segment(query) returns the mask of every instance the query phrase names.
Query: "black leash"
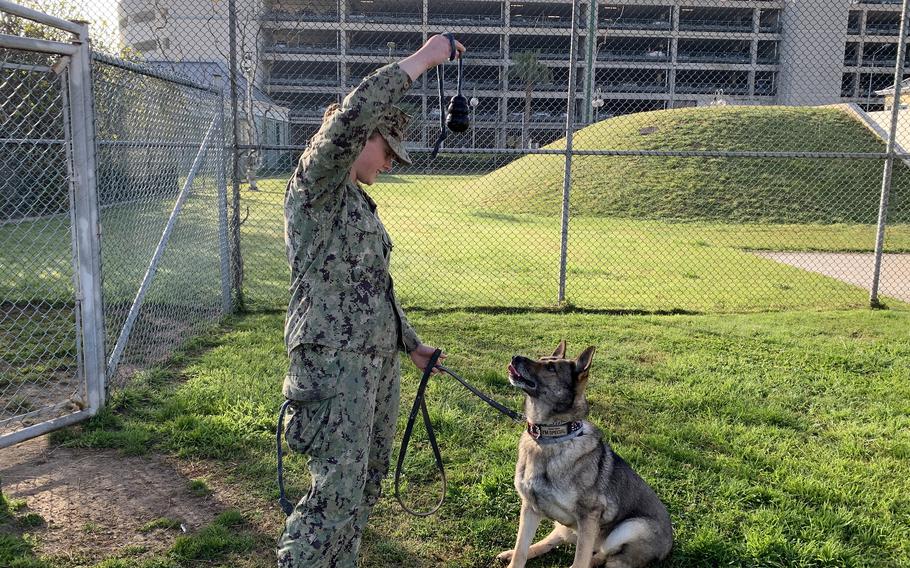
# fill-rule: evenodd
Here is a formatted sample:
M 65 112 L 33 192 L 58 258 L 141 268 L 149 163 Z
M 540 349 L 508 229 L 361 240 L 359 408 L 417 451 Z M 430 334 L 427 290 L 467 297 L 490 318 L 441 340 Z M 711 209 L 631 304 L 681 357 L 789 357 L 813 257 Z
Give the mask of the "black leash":
M 280 409 L 276 433 L 277 451 L 277 478 L 279 489 L 279 504 L 286 516 L 290 515 L 295 506 L 286 498 L 283 480 L 283 456 L 281 438 L 286 410 L 291 403 L 291 400 L 286 400 L 283 404 Z
M 439 509 L 444 501 L 447 487 L 447 483 L 442 459 L 425 401 L 425 391 L 434 368 L 446 373 L 455 379 L 476 396 L 503 414 L 517 422 L 524 423 L 526 420 L 525 416 L 508 408 L 489 397 L 455 373 L 447 368 L 437 364 L 442 352 L 438 348 L 431 357 L 423 373 L 404 433 L 396 467 L 394 481 L 396 499 L 405 511 L 415 516 L 424 517 L 431 515 Z M 400 496 L 400 479 L 404 461 L 418 411 L 421 412 L 438 470 L 442 479 L 442 491 L 439 501 L 429 512 L 417 512 L 410 509 L 405 505 Z M 283 449 L 281 439 L 284 426 L 284 419 L 288 406 L 293 402 L 287 399 L 280 408 L 276 433 L 277 459 L 277 478 L 279 489 L 279 505 L 287 517 L 293 512 L 294 506 L 286 497 L 283 479 Z
M 438 511 L 444 501 L 447 487 L 447 483 L 443 463 L 425 401 L 425 391 L 433 369 L 438 369 L 453 377 L 471 392 L 500 412 L 518 422 L 525 423 L 525 417 L 495 401 L 453 372 L 437 363 L 442 351 L 438 349 L 432 355 L 420 381 L 415 399 L 403 436 L 395 472 L 394 482 L 396 499 L 405 511 L 415 516 L 424 517 L 429 516 Z M 406 506 L 401 498 L 399 489 L 401 472 L 418 410 L 420 410 L 434 456 L 437 468 L 442 479 L 442 490 L 439 500 L 431 510 L 424 512 L 416 512 Z

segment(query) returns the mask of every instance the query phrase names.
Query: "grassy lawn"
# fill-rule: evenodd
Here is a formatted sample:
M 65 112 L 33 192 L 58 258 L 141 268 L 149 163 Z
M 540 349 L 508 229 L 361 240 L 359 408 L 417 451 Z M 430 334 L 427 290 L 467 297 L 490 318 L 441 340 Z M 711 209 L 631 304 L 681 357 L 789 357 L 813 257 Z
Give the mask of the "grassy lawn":
M 694 312 L 757 311 L 772 309 L 829 309 L 866 306 L 869 291 L 751 255 L 747 250 L 827 251 L 832 252 L 871 251 L 875 240 L 874 224 L 723 223 L 712 221 L 673 222 L 612 217 L 576 216 L 570 222 L 567 275 L 567 301 L 581 308 L 657 311 L 685 310 Z M 484 176 L 386 176 L 370 189 L 395 244 L 393 266 L 397 289 L 404 304 L 426 308 L 552 306 L 558 297 L 560 236 L 560 215 L 501 212 L 481 205 L 485 195 L 498 187 L 482 185 Z M 286 176 L 263 180 L 260 193 L 243 192 L 250 214 L 242 229 L 248 299 L 254 308 L 279 309 L 287 303 L 288 268 L 284 255 L 282 202 Z M 910 224 L 895 224 L 889 228 L 886 243 L 888 252 L 910 251 Z
M 51 304 L 73 302 L 71 226 L 69 216 L 65 214 L 32 221 L 0 225 L 0 288 L 0 298 L 10 302 L 28 302 Z M 220 265 L 216 197 L 212 185 L 199 185 L 185 202 L 159 265 L 158 286 L 170 286 L 170 293 L 166 295 L 170 302 L 198 305 L 200 295 L 208 296 L 213 291 L 220 296 Z M 160 199 L 105 207 L 101 214 L 103 287 L 106 304 L 131 303 L 141 283 L 175 203 L 175 199 Z
M 576 307 L 613 310 L 731 312 L 796 309 L 828 309 L 866 306 L 868 291 L 749 254 L 751 250 L 852 252 L 872 250 L 876 234 L 873 223 L 732 223 L 701 219 L 682 222 L 614 216 L 574 215 L 570 223 L 568 247 L 567 301 Z M 503 185 L 514 186 L 521 180 L 492 182 L 489 176 L 406 176 L 385 176 L 371 191 L 394 241 L 393 270 L 402 302 L 413 307 L 544 307 L 554 305 L 559 294 L 560 214 L 508 212 L 483 203 Z M 30 301 L 66 304 L 73 302 L 68 219 L 55 219 L 0 226 L 0 242 L 14 244 L 0 249 L 0 297 L 13 302 Z M 146 302 L 183 306 L 205 303 L 216 307 L 220 301 L 218 242 L 210 195 L 188 201 L 163 259 L 155 287 Z M 242 252 L 245 270 L 245 293 L 253 309 L 280 309 L 287 302 L 288 270 L 284 251 L 282 202 L 286 175 L 262 180 L 259 193 L 243 190 Z M 171 208 L 170 201 L 107 208 L 102 215 L 104 290 L 107 305 L 125 309 L 134 297 Z M 910 226 L 906 223 L 890 224 L 885 241 L 887 252 L 910 252 Z
M 571 355 L 590 343 L 598 347 L 589 393 L 593 422 L 603 428 L 612 446 L 642 474 L 668 505 L 676 530 L 676 548 L 667 566 L 908 566 L 910 557 L 910 314 L 900 311 L 854 311 L 716 315 L 622 316 L 586 313 L 411 311 L 410 315 L 426 342 L 447 347 L 449 367 L 515 409 L 522 399 L 506 382 L 505 366 L 512 354 L 549 353 L 561 337 L 568 338 Z M 257 501 L 258 506 L 216 530 L 228 535 L 208 550 L 206 566 L 269 566 L 282 517 L 275 501 L 273 435 L 284 367 L 281 313 L 260 313 L 237 318 L 193 343 L 166 368 L 141 374 L 100 416 L 80 427 L 56 434 L 54 441 L 74 446 L 113 447 L 130 454 L 161 453 L 213 467 L 220 482 Z M 513 545 L 519 502 L 511 483 L 520 428 L 500 417 L 453 381 L 440 378 L 429 386 L 428 402 L 446 463 L 449 485 L 446 506 L 430 520 L 408 517 L 390 497 L 380 502 L 365 538 L 363 567 L 490 567 L 496 553 Z M 438 490 L 427 440 L 419 426 L 406 466 L 412 501 Z M 0 540 L 0 558 L 19 557 L 25 566 L 64 566 L 53 559 L 35 559 L 33 537 Z M 286 476 L 292 498 L 302 497 L 308 484 L 302 458 L 290 456 Z M 172 551 L 144 562 L 98 564 L 104 566 L 182 567 L 198 565 Z M 571 548 L 530 563 L 535 568 L 565 566 L 571 563 Z M 403 406 L 409 409 L 418 376 L 408 364 L 403 381 Z M 250 532 L 250 519 L 269 528 Z M 232 533 L 242 545 L 231 549 Z

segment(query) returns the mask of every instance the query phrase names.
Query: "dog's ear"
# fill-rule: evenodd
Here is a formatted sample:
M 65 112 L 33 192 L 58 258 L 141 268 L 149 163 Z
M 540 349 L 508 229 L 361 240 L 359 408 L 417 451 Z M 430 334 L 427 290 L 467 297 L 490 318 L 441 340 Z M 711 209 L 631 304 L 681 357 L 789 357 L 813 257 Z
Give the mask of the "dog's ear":
M 595 346 L 588 346 L 578 357 L 575 362 L 575 371 L 579 382 L 587 379 L 591 365 L 592 365 L 595 350 Z
M 558 345 L 552 356 L 552 357 L 561 359 L 565 358 L 566 344 L 566 340 L 562 339 Z

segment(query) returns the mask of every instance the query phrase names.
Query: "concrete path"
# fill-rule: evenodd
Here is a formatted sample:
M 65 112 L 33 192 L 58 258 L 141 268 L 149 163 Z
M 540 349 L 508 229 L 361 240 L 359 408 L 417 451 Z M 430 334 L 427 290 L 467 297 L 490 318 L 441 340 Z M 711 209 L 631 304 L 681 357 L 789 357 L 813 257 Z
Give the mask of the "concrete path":
M 891 125 L 891 111 L 865 112 L 856 103 L 850 103 L 842 107 L 877 136 L 883 143 L 887 144 Z M 898 114 L 898 119 L 896 133 L 896 152 L 900 154 L 906 154 L 910 145 L 910 111 L 902 109 Z M 905 158 L 904 162 L 910 166 L 910 159 Z
M 771 252 L 757 251 L 756 255 L 805 270 L 831 277 L 867 290 L 871 288 L 874 265 L 874 255 L 870 253 L 828 253 L 806 252 Z M 910 302 L 910 254 L 885 254 L 882 262 L 882 266 L 879 295 Z

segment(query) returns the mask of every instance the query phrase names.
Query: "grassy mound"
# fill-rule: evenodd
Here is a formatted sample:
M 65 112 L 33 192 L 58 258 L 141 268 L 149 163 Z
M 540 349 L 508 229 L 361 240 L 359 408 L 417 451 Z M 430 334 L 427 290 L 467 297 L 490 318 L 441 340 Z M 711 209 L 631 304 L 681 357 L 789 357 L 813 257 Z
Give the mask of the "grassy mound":
M 741 222 L 769 222 L 874 223 L 877 219 L 883 159 L 695 158 L 577 156 L 573 158 L 571 206 L 572 214 L 672 220 L 719 220 Z M 843 110 L 837 107 L 805 108 L 783 107 L 702 107 L 633 114 L 605 120 L 577 132 L 573 142 L 576 149 L 716 151 L 884 152 L 884 143 Z M 558 214 L 562 206 L 563 156 L 529 155 L 474 181 L 472 189 L 482 194 L 482 205 L 508 213 Z M 910 221 L 910 170 L 901 164 L 895 168 L 889 222 Z M 546 148 L 565 148 L 564 138 Z

